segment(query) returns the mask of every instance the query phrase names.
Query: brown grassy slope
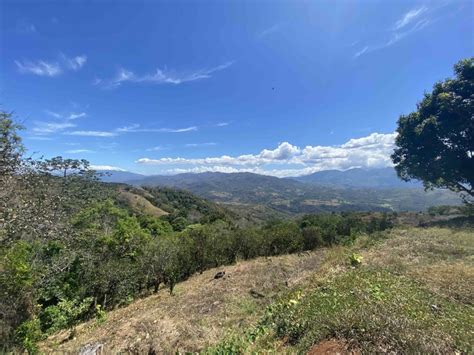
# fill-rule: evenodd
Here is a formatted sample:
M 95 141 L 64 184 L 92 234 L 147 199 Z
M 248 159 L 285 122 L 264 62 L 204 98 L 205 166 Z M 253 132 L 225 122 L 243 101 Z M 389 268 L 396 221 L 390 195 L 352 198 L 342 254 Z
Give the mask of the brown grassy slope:
M 414 229 L 400 228 L 388 233 L 388 240 L 365 253 L 366 263 L 370 265 L 388 269 L 395 273 L 409 276 L 428 287 L 431 291 L 465 304 L 474 305 L 474 229 L 425 228 Z
M 118 199 L 122 202 L 129 206 L 133 211 L 137 213 L 149 215 L 155 217 L 160 217 L 169 213 L 155 206 L 143 196 L 121 189 L 119 191 Z
M 145 353 L 152 349 L 157 353 L 173 353 L 177 350 L 182 351 L 197 351 L 220 341 L 229 329 L 244 329 L 254 323 L 262 314 L 266 305 L 287 289 L 304 283 L 318 268 L 323 259 L 324 250 L 314 252 L 268 258 L 260 258 L 250 261 L 240 262 L 235 265 L 209 270 L 194 276 L 176 286 L 174 295 L 170 296 L 167 290 L 161 290 L 158 294 L 137 301 L 127 307 L 110 312 L 102 325 L 93 320 L 77 327 L 75 338 L 71 340 L 66 339 L 70 336 L 70 331 L 63 331 L 51 337 L 40 345 L 40 352 L 77 352 L 87 344 L 102 343 L 107 353 L 126 351 Z M 225 270 L 225 278 L 214 280 L 215 272 Z
M 325 260 L 314 274 L 310 282 L 274 303 L 256 325 L 244 333 L 230 336 L 216 346 L 207 350 L 209 354 L 225 354 L 229 349 L 242 353 L 303 353 L 320 354 L 329 349 L 331 354 L 337 351 L 344 354 L 365 353 L 424 354 L 429 353 L 448 354 L 474 353 L 474 231 L 471 227 L 455 228 L 424 228 L 400 227 L 371 237 L 359 237 L 352 246 L 338 246 L 327 250 Z M 352 253 L 363 257 L 362 262 L 358 267 L 352 267 L 350 263 Z

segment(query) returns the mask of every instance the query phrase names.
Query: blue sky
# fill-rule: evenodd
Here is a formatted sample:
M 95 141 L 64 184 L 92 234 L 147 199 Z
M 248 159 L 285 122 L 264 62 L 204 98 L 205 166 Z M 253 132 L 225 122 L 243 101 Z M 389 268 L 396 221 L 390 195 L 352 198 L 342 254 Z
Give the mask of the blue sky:
M 29 152 L 37 155 L 85 158 L 98 168 L 107 166 L 147 174 L 211 171 L 249 171 L 280 176 L 299 175 L 321 170 L 389 166 L 397 116 L 414 110 L 424 91 L 430 90 L 434 82 L 452 76 L 452 66 L 459 60 L 474 54 L 473 3 L 468 1 L 160 1 L 1 1 L 1 51 L 0 102 L 4 110 L 15 111 L 17 119 L 27 127 L 23 137 Z

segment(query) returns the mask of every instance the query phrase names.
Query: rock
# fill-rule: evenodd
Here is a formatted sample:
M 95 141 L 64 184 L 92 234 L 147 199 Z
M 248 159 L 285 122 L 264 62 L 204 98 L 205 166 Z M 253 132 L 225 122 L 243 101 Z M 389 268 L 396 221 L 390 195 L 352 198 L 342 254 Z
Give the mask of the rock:
M 251 288 L 250 292 L 249 292 L 252 297 L 257 298 L 264 298 L 265 296 L 264 294 L 260 293 L 259 292 L 252 289 Z
M 80 349 L 79 354 L 82 355 L 99 355 L 104 353 L 104 344 L 100 343 L 95 343 L 93 344 L 87 344 Z
M 225 271 L 219 271 L 221 272 L 217 272 L 214 277 L 214 279 L 216 279 L 223 278 L 225 274 Z

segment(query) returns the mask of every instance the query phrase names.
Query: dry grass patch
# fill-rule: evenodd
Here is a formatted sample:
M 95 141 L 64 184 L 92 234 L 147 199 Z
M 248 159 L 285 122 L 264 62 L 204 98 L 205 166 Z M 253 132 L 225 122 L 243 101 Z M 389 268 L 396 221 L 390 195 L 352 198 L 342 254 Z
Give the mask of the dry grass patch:
M 75 338 L 68 341 L 70 331 L 64 331 L 52 336 L 40 345 L 40 352 L 76 352 L 88 344 L 102 343 L 107 353 L 129 351 L 141 353 L 152 350 L 158 353 L 171 353 L 177 351 L 197 351 L 220 341 L 228 331 L 242 332 L 260 318 L 266 306 L 282 293 L 287 291 L 290 284 L 294 286 L 303 284 L 322 263 L 324 250 L 311 253 L 307 253 L 268 258 L 260 258 L 250 261 L 240 262 L 234 265 L 208 270 L 177 285 L 173 295 L 169 295 L 168 290 L 162 290 L 158 294 L 137 301 L 129 306 L 108 313 L 105 321 L 101 325 L 94 321 L 90 321 L 77 327 Z M 214 280 L 215 273 L 223 269 L 226 273 L 224 278 Z
M 155 206 L 143 196 L 129 192 L 131 191 L 120 190 L 119 193 L 118 199 L 128 205 L 134 212 L 151 216 L 156 217 L 160 217 L 164 215 L 168 215 L 169 213 Z
M 455 300 L 472 305 L 474 304 L 474 230 L 455 230 L 444 228 L 412 228 L 408 229 L 395 229 L 389 233 L 389 239 L 364 254 L 368 264 L 379 267 L 386 268 L 398 274 L 405 274 L 412 277 L 426 285 L 432 291 L 450 297 Z

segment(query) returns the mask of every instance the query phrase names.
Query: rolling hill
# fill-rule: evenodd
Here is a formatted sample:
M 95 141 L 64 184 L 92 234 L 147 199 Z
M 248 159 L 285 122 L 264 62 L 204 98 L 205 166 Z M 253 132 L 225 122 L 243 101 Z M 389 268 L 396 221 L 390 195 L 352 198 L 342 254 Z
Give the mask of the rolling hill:
M 405 188 L 422 187 L 421 182 L 415 181 L 406 182 L 400 179 L 393 168 L 387 167 L 388 168 L 368 169 L 357 168 L 344 171 L 336 170 L 329 170 L 317 172 L 312 174 L 293 178 L 292 179 L 302 182 L 320 185 L 344 188 L 346 187 L 359 188 L 374 188 L 378 189 L 385 188 Z
M 459 204 L 460 200 L 456 194 L 443 190 L 426 191 L 417 183 L 406 183 L 398 179 L 393 169 L 372 169 L 371 170 L 355 169 L 344 171 L 327 171 L 297 178 L 280 178 L 249 173 L 219 173 L 181 174 L 170 176 L 157 175 L 153 176 L 136 176 L 125 182 L 137 186 L 158 186 L 176 188 L 189 191 L 201 197 L 223 204 L 243 216 L 248 215 L 248 218 L 266 219 L 270 217 L 282 217 L 305 213 L 337 212 L 362 210 L 367 211 L 421 211 L 435 205 L 450 205 Z

